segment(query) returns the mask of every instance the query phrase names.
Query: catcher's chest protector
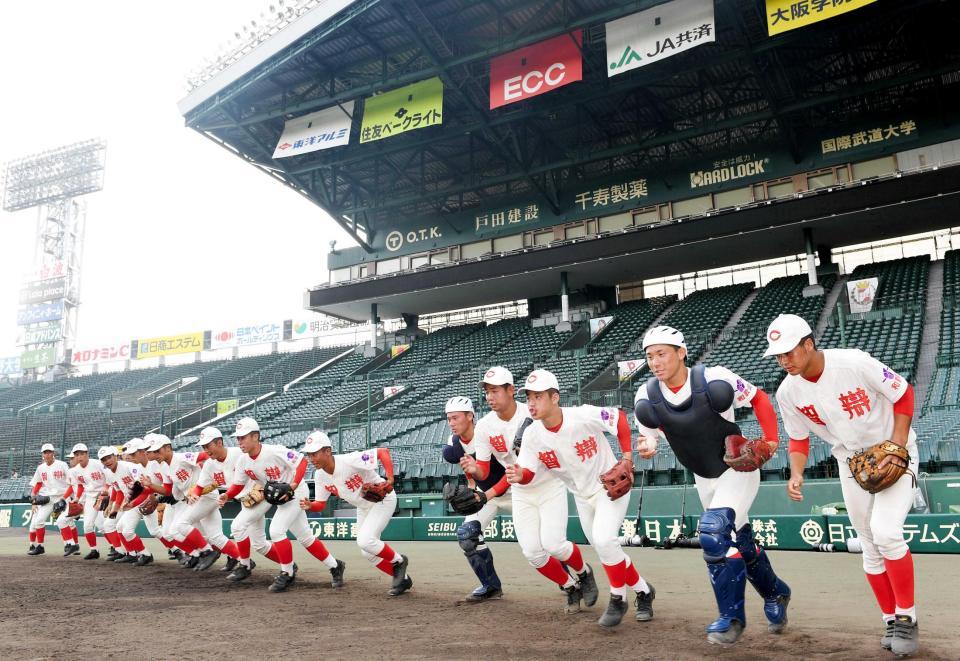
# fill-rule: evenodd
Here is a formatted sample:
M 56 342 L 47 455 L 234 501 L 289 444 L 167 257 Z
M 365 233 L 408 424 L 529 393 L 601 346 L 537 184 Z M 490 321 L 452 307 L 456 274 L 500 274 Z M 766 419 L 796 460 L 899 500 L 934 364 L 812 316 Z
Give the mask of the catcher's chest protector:
M 705 377 L 705 367 L 701 364 L 690 369 L 691 395 L 687 401 L 677 406 L 672 405 L 663 398 L 658 379 L 651 377 L 646 384 L 647 395 L 652 416 L 644 415 L 644 406 L 638 408 L 639 420 L 643 425 L 654 428 L 660 427 L 680 463 L 697 475 L 706 478 L 716 478 L 730 468 L 722 461 L 725 451 L 724 442 L 725 436 L 742 433 L 737 425 L 724 419 L 713 407 L 726 410 L 732 402 L 732 388 L 725 382 L 714 382 L 713 403 L 708 395 L 708 384 Z M 716 402 L 721 398 L 726 399 L 723 386 L 729 389 L 729 402 Z

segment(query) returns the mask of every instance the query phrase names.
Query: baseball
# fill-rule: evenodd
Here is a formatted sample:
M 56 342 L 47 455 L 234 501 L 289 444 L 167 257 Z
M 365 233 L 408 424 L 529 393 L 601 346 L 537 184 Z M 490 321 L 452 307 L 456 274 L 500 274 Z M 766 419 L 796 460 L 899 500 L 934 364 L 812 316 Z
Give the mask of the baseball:
M 658 441 L 655 437 L 642 437 L 638 440 L 637 449 L 638 453 L 651 453 L 657 451 Z

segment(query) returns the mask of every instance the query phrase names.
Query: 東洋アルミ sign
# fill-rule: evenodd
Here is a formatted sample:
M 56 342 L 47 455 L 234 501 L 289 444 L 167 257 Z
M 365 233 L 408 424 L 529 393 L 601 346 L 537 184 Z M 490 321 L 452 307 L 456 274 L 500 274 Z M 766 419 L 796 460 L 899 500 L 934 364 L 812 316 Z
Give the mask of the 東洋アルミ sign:
M 505 105 L 546 93 L 582 79 L 582 58 L 580 48 L 582 41 L 582 30 L 577 30 L 505 54 L 492 59 L 490 63 L 490 109 L 494 109 Z
M 345 145 L 349 143 L 354 104 L 352 100 L 323 110 L 289 120 L 285 123 L 283 132 L 279 139 L 273 155 L 274 159 L 284 158 Z

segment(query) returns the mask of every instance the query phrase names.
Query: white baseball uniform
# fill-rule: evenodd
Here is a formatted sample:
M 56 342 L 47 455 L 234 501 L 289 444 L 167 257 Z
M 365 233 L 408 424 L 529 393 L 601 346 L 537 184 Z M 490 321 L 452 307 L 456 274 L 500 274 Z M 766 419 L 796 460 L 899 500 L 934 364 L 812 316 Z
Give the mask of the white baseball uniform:
M 171 495 L 178 502 L 165 508 L 161 536 L 167 540 L 174 540 L 181 521 L 187 512 L 189 505 L 186 501 L 188 491 L 197 480 L 201 471 L 198 461 L 198 454 L 193 452 L 182 453 L 174 451 L 169 464 L 162 462 L 163 478 L 164 485 L 171 485 Z
M 107 480 L 106 470 L 101 461 L 94 459 L 88 459 L 87 466 L 83 467 L 78 464 L 76 467 L 77 483 L 84 488 L 80 501 L 84 509 L 83 514 L 84 534 L 88 535 L 97 531 L 104 531 L 105 520 L 101 511 L 96 506 L 97 499 L 107 488 L 106 478 Z
M 67 475 L 67 481 L 70 488 L 71 496 L 65 500 L 69 501 L 78 501 L 77 494 L 80 484 L 77 479 L 79 466 L 73 466 L 68 468 Z M 66 529 L 76 526 L 77 517 L 70 517 L 65 509 L 57 519 L 56 524 L 62 535 Z
M 44 527 L 52 512 L 54 504 L 61 498 L 69 485 L 68 478 L 69 466 L 61 460 L 54 460 L 51 464 L 41 463 L 37 468 L 30 482 L 31 486 L 42 485 L 37 495 L 47 496 L 51 499 L 47 504 L 37 507 L 32 516 L 28 531 L 33 532 Z
M 237 461 L 243 453 L 238 447 L 227 447 L 226 451 L 227 455 L 222 462 L 210 457 L 204 462 L 195 484 L 202 489 L 210 485 L 219 487 L 202 496 L 194 503 L 188 505 L 174 532 L 176 541 L 183 541 L 194 527 L 199 528 L 205 539 L 216 548 L 222 549 L 229 540 L 223 532 L 222 516 L 219 507 L 219 488 L 226 488 L 234 474 Z M 267 545 L 264 538 L 263 545 Z M 260 534 L 264 535 L 261 528 Z
M 131 492 L 134 483 L 139 481 L 142 476 L 147 476 L 153 481 L 163 481 L 163 470 L 158 461 L 149 461 L 145 466 L 130 462 L 118 461 L 116 473 L 117 480 L 126 502 L 132 501 Z M 142 520 L 145 524 L 151 536 L 158 539 L 161 535 L 161 528 L 157 521 L 157 512 L 143 516 L 138 507 L 134 507 L 119 515 L 117 529 L 125 539 L 129 541 L 137 537 L 136 532 L 137 524 Z M 143 550 L 144 555 L 151 555 L 150 550 Z
M 512 512 L 512 501 L 510 496 L 506 494 L 488 500 L 480 510 L 472 514 L 465 517 L 464 523 L 471 521 L 478 521 L 481 526 L 481 530 L 486 529 L 495 516 L 501 511 L 508 512 Z M 476 458 L 477 445 L 476 441 L 477 435 L 475 426 L 473 438 L 469 442 L 465 442 L 461 436 L 459 442 L 465 454 Z M 448 438 L 447 445 L 451 445 L 455 442 L 452 435 Z

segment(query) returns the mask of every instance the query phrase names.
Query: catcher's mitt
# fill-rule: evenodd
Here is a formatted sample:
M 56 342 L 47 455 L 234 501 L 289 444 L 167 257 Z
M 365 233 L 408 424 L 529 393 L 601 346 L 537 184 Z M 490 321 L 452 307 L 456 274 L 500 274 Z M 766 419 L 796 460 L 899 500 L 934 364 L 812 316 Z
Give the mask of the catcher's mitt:
M 264 498 L 269 503 L 275 505 L 281 505 L 286 503 L 293 499 L 294 491 L 289 483 L 277 481 L 268 481 L 264 488 Z
M 736 471 L 743 472 L 751 472 L 758 469 L 773 456 L 773 450 L 769 442 L 763 439 L 748 439 L 739 435 L 730 435 L 725 438 L 725 452 L 723 460 L 727 465 Z
M 170 495 L 162 495 L 157 497 L 158 503 L 173 505 L 178 502 L 174 496 Z
M 102 512 L 107 510 L 110 503 L 110 498 L 108 494 L 102 493 L 98 498 L 97 509 Z
M 142 483 L 136 480 L 130 488 L 129 500 L 134 500 L 144 491 L 144 487 Z
M 151 495 L 138 507 L 140 513 L 146 516 L 154 513 L 158 509 L 159 501 L 155 495 Z
M 361 486 L 361 496 L 366 500 L 374 503 L 381 502 L 389 493 L 393 491 L 393 486 L 389 483 L 385 481 L 378 483 L 366 483 Z
M 463 485 L 455 484 L 449 482 L 444 485 L 443 492 L 443 498 L 449 503 L 451 507 L 456 513 L 464 515 L 470 515 L 479 511 L 486 504 L 487 500 L 485 493 L 477 489 L 472 489 Z
M 156 508 L 157 521 L 157 525 L 162 525 L 167 505 L 163 503 L 159 503 Z
M 600 476 L 600 480 L 607 492 L 608 496 L 612 500 L 616 500 L 629 492 L 633 485 L 634 479 L 632 464 L 628 459 L 622 459 Z
M 48 504 L 50 500 L 49 496 L 39 495 L 35 495 L 31 497 L 31 505 L 42 506 Z
M 67 506 L 67 516 L 74 518 L 79 516 L 84 512 L 84 507 L 78 502 L 70 502 Z
M 248 508 L 254 507 L 264 500 L 264 492 L 263 487 L 259 484 L 255 484 L 251 490 L 242 498 L 240 500 L 243 507 Z
M 860 486 L 871 494 L 875 494 L 893 485 L 906 473 L 910 474 L 915 486 L 916 480 L 915 475 L 908 469 L 910 458 L 909 453 L 906 448 L 890 441 L 882 441 L 851 456 L 847 461 L 851 473 Z M 883 459 L 888 456 L 893 457 L 883 468 L 879 467 Z
M 62 499 L 53 504 L 53 513 L 59 514 L 65 511 L 67 507 L 67 504 L 65 500 Z

